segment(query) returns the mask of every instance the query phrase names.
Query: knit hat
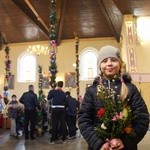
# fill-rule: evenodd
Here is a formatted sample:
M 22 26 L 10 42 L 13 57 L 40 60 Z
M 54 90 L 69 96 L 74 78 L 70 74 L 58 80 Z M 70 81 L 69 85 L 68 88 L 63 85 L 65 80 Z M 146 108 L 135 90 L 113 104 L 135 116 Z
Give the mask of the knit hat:
M 103 47 L 102 47 L 99 52 L 98 57 L 98 66 L 101 64 L 104 59 L 111 57 L 116 58 L 120 63 L 121 65 L 122 63 L 122 59 L 121 59 L 119 50 L 115 47 L 113 46 L 108 45 Z

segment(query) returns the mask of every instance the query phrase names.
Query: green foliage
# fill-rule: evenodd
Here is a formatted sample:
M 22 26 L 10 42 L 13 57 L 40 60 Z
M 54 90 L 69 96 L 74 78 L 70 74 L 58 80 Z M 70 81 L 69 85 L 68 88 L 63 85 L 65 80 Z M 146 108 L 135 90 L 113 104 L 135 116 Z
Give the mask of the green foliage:
M 56 6 L 55 0 L 51 0 L 50 3 L 50 15 L 49 19 L 50 25 L 50 36 L 49 34 L 50 40 L 56 40 L 58 36 L 58 32 L 57 27 L 58 29 L 57 22 L 57 16 L 55 8 Z
M 39 96 L 39 101 L 41 101 L 41 99 L 43 96 L 44 95 L 43 90 L 43 79 L 42 70 L 42 66 L 39 65 L 38 68 L 39 81 L 38 84 L 39 92 L 38 90 Z
M 4 85 L 7 86 L 9 85 L 11 74 L 10 69 L 11 71 L 11 66 L 10 55 L 9 54 L 10 50 L 8 45 L 6 45 L 5 50 L 5 72 L 6 70 L 5 76 L 5 80 Z
M 42 66 L 39 65 L 38 68 L 38 73 L 39 77 L 38 88 L 39 88 L 38 93 L 38 95 L 39 93 L 38 98 L 40 105 L 45 97 L 43 90 L 43 77 L 42 70 Z M 37 118 L 36 123 L 37 125 L 41 125 L 42 117 L 42 110 L 38 110 L 37 113 Z
M 57 70 L 56 58 L 57 46 L 56 42 L 57 40 L 58 35 L 57 24 L 57 16 L 55 8 L 56 6 L 55 0 L 51 0 L 50 3 L 50 15 L 49 19 L 50 25 L 50 35 L 49 33 L 51 47 L 50 52 L 50 65 L 49 70 L 51 74 L 50 79 L 50 86 L 53 88 L 57 87 L 56 86 L 56 75 L 58 71 Z
M 119 138 L 123 136 L 129 136 L 133 135 L 133 129 L 131 125 L 131 122 L 133 118 L 132 115 L 130 107 L 127 105 L 127 101 L 121 99 L 119 95 L 116 102 L 114 98 L 114 96 L 115 92 L 111 89 L 106 88 L 102 85 L 99 85 L 98 88 L 97 98 L 101 101 L 102 101 L 103 107 L 100 108 L 97 112 L 97 117 L 99 118 L 100 122 L 100 124 L 96 127 L 96 131 L 99 136 L 105 139 Z

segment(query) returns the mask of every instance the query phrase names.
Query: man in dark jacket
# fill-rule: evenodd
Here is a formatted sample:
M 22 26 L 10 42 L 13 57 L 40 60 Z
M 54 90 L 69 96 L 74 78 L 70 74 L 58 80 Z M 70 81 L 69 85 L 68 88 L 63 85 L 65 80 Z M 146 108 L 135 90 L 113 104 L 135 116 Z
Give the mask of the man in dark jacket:
M 40 106 L 39 102 L 37 98 L 37 96 L 34 92 L 34 87 L 33 85 L 29 85 L 29 91 L 24 93 L 23 94 L 19 100 L 20 103 L 24 104 L 25 110 L 25 127 L 24 125 L 25 131 L 25 139 L 28 140 L 29 138 L 29 133 L 28 129 L 29 123 L 30 121 L 30 139 L 33 139 L 31 140 L 35 139 L 34 134 L 35 129 L 36 115 L 37 108 L 40 109 L 41 109 Z
M 60 130 L 60 132 L 62 139 L 62 143 L 65 143 L 66 137 L 66 132 L 65 115 L 66 98 L 66 96 L 65 91 L 64 93 L 62 89 L 63 85 L 63 81 L 59 81 L 57 84 L 57 88 L 55 89 L 50 90 L 49 95 L 48 93 L 47 99 L 51 101 L 51 121 L 52 125 L 51 123 L 52 133 L 52 137 L 50 141 L 50 144 L 55 144 L 55 142 L 58 138 L 58 130 Z
M 66 116 L 66 122 L 68 127 L 69 133 L 69 138 L 72 139 L 76 138 L 76 129 L 77 131 L 76 123 L 76 119 L 78 104 L 77 100 L 71 96 L 69 91 L 66 92 L 67 101 Z

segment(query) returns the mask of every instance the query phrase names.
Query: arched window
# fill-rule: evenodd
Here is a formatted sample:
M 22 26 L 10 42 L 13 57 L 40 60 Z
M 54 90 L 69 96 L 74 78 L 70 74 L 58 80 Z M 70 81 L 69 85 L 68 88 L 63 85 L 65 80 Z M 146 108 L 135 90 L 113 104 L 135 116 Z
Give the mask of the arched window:
M 17 81 L 20 82 L 34 82 L 36 78 L 36 59 L 35 55 L 28 53 L 24 52 L 26 53 L 23 53 L 19 56 L 17 64 Z
M 97 75 L 97 58 L 98 52 L 95 48 L 89 47 L 87 48 L 86 48 L 81 52 L 80 57 L 80 70 L 79 68 L 80 72 L 80 79 L 83 80 L 93 80 Z

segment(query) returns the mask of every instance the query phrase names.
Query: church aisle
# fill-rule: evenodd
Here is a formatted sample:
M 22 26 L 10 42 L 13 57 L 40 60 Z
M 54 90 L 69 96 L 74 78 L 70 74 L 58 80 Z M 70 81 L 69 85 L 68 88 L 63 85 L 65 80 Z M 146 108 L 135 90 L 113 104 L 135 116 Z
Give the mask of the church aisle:
M 0 149 L 5 150 L 51 150 L 49 149 L 56 150 L 87 150 L 87 145 L 85 141 L 82 137 L 79 137 L 73 140 L 67 140 L 65 144 L 59 143 L 61 144 L 56 144 L 52 145 L 48 143 L 49 135 L 48 133 L 46 134 L 42 137 L 38 137 L 34 140 L 28 140 L 26 143 L 23 137 L 18 138 L 20 139 L 15 139 L 11 138 L 9 134 L 9 130 L 0 129 Z M 147 133 L 145 137 L 140 143 L 138 146 L 139 148 L 139 150 L 149 150 L 150 144 L 149 140 L 150 138 L 150 132 L 147 132 Z
M 19 139 L 15 139 L 11 138 L 9 134 L 9 130 L 4 131 L 3 129 L 0 129 L 0 149 L 7 150 L 50 150 L 48 149 L 57 150 L 87 150 L 87 145 L 83 138 L 79 137 L 75 139 L 70 140 L 66 140 L 66 144 L 65 142 L 64 144 L 60 143 L 52 145 L 48 143 L 49 135 L 47 132 L 43 137 L 36 137 L 36 139 L 35 140 L 31 140 L 25 141 L 23 137 L 19 137 Z

